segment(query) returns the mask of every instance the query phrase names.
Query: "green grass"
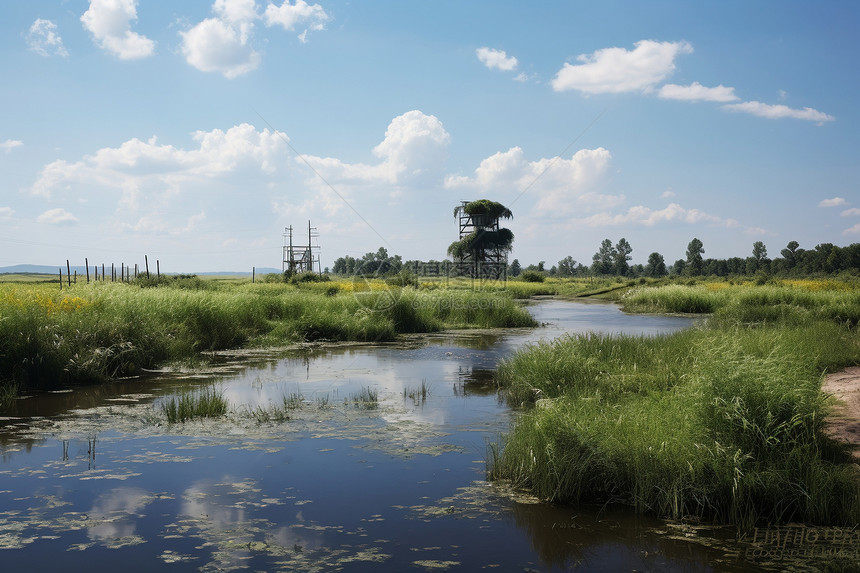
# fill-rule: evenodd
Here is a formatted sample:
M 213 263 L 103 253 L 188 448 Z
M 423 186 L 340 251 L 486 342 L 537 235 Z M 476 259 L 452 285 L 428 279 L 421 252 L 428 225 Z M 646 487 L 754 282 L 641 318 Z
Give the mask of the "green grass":
M 298 393 L 292 393 L 289 395 L 284 395 L 280 404 L 270 404 L 265 407 L 259 406 L 248 411 L 249 415 L 255 419 L 258 423 L 278 423 L 290 420 L 292 413 L 304 407 L 305 403 L 304 397 Z
M 860 339 L 852 317 L 855 293 L 799 293 L 793 298 L 778 288 L 710 292 L 700 287 L 663 287 L 658 298 L 646 291 L 634 295 L 650 309 L 682 308 L 685 303 L 717 313 L 707 326 L 658 337 L 579 335 L 533 345 L 501 363 L 497 376 L 511 404 L 524 408 L 508 437 L 490 448 L 488 474 L 491 479 L 504 480 L 557 503 L 616 502 L 627 504 L 642 512 L 677 518 L 694 516 L 747 528 L 755 524 L 795 521 L 850 526 L 860 524 L 860 472 L 849 460 L 843 447 L 825 436 L 822 425 L 831 405 L 821 391 L 821 373 L 860 362 Z
M 104 381 L 173 361 L 193 359 L 203 352 L 242 347 L 278 347 L 302 341 L 391 341 L 401 333 L 432 332 L 447 328 L 536 326 L 535 321 L 521 305 L 505 294 L 447 289 L 431 291 L 391 287 L 380 281 L 361 286 L 367 290 L 355 292 L 351 283 L 303 283 L 299 285 L 195 280 L 191 277 L 148 288 L 120 283 L 82 284 L 60 291 L 50 285 L 0 284 L 0 338 L 5 342 L 0 354 L 0 388 L 45 389 L 70 384 Z
M 222 393 L 214 388 L 184 391 L 177 396 L 166 399 L 161 405 L 162 414 L 166 417 L 169 423 L 183 423 L 194 419 L 219 417 L 226 414 L 228 405 Z
M 363 410 L 374 410 L 378 408 L 379 404 L 379 397 L 378 390 L 366 387 L 362 387 L 359 392 L 351 394 L 349 400 L 353 407 Z

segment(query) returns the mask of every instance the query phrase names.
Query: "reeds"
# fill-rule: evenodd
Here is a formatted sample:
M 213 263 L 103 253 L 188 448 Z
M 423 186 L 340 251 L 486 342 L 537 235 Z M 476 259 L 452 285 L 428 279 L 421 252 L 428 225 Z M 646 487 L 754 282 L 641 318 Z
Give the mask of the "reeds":
M 161 411 L 170 423 L 180 423 L 199 418 L 210 418 L 222 416 L 227 413 L 228 403 L 222 392 L 210 387 L 202 389 L 182 391 L 178 396 L 170 397 L 161 403 Z
M 367 387 L 362 387 L 357 393 L 353 393 L 350 395 L 349 402 L 355 408 L 363 410 L 376 410 L 379 405 L 379 395 L 378 390 Z
M 677 518 L 692 516 L 749 527 L 757 523 L 796 521 L 853 526 L 860 522 L 860 475 L 847 459 L 843 448 L 826 437 L 822 429 L 829 406 L 820 389 L 822 372 L 860 361 L 856 331 L 844 318 L 853 298 L 828 295 L 825 302 L 804 293 L 769 307 L 782 292 L 712 294 L 697 286 L 687 295 L 674 287 L 660 290 L 665 300 L 708 301 L 719 318 L 709 325 L 659 337 L 578 335 L 538 344 L 517 353 L 499 367 L 498 380 L 507 390 L 509 403 L 526 407 L 507 438 L 489 449 L 488 477 L 507 480 L 548 500 L 567 503 L 621 501 L 645 512 Z M 761 309 L 757 319 L 749 319 L 755 308 Z
M 348 283 L 254 284 L 204 282 L 206 288 L 190 288 L 181 281 L 151 288 L 119 283 L 79 285 L 60 293 L 47 285 L 0 285 L 0 338 L 5 342 L 0 357 L 0 386 L 11 388 L 13 383 L 23 388 L 48 388 L 71 383 L 103 381 L 167 362 L 192 358 L 203 352 L 245 346 L 279 346 L 301 341 L 327 340 L 392 341 L 399 333 L 432 332 L 445 328 L 535 326 L 530 314 L 510 297 L 499 293 L 460 290 L 419 291 L 412 288 L 388 287 L 383 281 L 370 281 L 363 293 L 346 289 Z

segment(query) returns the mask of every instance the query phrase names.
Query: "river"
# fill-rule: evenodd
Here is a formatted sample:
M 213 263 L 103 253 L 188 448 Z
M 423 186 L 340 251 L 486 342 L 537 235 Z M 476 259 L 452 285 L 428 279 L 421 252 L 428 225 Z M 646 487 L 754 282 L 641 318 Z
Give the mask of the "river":
M 542 328 L 505 331 L 464 331 L 412 337 L 395 344 L 308 346 L 275 357 L 265 353 L 222 353 L 208 366 L 185 372 L 159 372 L 98 387 L 73 389 L 22 399 L 13 415 L 0 421 L 0 560 L 4 571 L 361 571 L 744 571 L 756 565 L 744 557 L 750 545 L 735 541 L 730 531 L 637 516 L 622 507 L 554 507 L 484 482 L 487 445 L 503 436 L 516 413 L 506 406 L 491 381 L 497 361 L 528 343 L 572 332 L 655 334 L 689 327 L 690 318 L 624 315 L 615 305 L 547 300 L 529 306 Z M 230 412 L 219 419 L 167 424 L 159 405 L 189 386 L 213 385 L 229 400 Z M 290 399 L 289 420 L 266 420 L 255 414 Z M 372 393 L 378 398 L 369 404 L 357 398 Z

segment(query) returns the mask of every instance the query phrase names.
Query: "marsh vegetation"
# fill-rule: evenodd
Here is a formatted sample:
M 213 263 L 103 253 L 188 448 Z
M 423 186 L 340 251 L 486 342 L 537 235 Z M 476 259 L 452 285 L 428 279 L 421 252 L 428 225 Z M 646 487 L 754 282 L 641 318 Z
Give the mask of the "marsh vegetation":
M 539 343 L 519 351 L 500 365 L 497 378 L 507 393 L 508 402 L 523 410 L 507 439 L 490 448 L 489 476 L 528 490 L 549 501 L 564 503 L 617 502 L 633 506 L 637 511 L 675 518 L 694 516 L 747 529 L 757 524 L 795 522 L 853 526 L 860 522 L 860 471 L 850 461 L 844 445 L 833 442 L 822 430 L 831 405 L 821 390 L 822 373 L 860 362 L 857 325 L 860 318 L 860 290 L 821 281 L 798 281 L 762 286 L 720 283 L 631 289 L 620 299 L 625 310 L 667 313 L 714 313 L 704 326 L 655 337 L 582 334 Z
M 534 318 L 510 296 L 465 289 L 422 289 L 393 287 L 380 280 L 301 282 L 291 284 L 206 281 L 187 279 L 145 288 L 137 284 L 105 283 L 75 286 L 60 291 L 51 285 L 9 283 L 0 285 L 0 338 L 5 342 L 0 357 L 0 394 L 8 401 L 19 389 L 50 389 L 73 384 L 97 382 L 132 374 L 170 362 L 200 359 L 205 352 L 242 347 L 278 347 L 306 341 L 390 341 L 404 333 L 433 332 L 449 328 L 535 326 Z

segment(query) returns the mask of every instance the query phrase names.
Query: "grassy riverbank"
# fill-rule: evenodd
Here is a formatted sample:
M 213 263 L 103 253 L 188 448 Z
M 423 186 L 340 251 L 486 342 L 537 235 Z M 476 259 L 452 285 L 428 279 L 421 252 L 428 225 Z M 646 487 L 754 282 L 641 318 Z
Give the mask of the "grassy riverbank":
M 391 287 L 380 281 L 313 283 L 297 285 L 188 280 L 175 280 L 168 286 L 145 288 L 133 284 L 107 283 L 74 286 L 60 291 L 54 285 L 0 284 L 0 387 L 8 400 L 16 388 L 50 388 L 64 385 L 105 380 L 171 361 L 191 359 L 205 351 L 252 346 L 279 346 L 302 341 L 326 340 L 391 341 L 400 333 L 429 332 L 450 328 L 535 326 L 534 318 L 509 296 L 464 290 L 442 289 L 430 291 Z
M 497 377 L 508 392 L 508 401 L 525 407 L 504 444 L 491 448 L 490 478 L 508 480 L 548 500 L 565 503 L 621 502 L 640 511 L 677 518 L 691 516 L 749 527 L 755 524 L 795 521 L 850 526 L 860 524 L 860 470 L 848 460 L 843 447 L 827 438 L 822 429 L 830 405 L 821 391 L 821 373 L 860 362 L 860 339 L 857 328 L 860 311 L 860 291 L 837 288 L 816 289 L 801 285 L 737 286 L 727 285 L 716 288 L 705 285 L 634 290 L 621 299 L 625 309 L 654 312 L 715 312 L 707 325 L 670 335 L 655 337 L 570 336 L 524 349 L 502 364 Z

